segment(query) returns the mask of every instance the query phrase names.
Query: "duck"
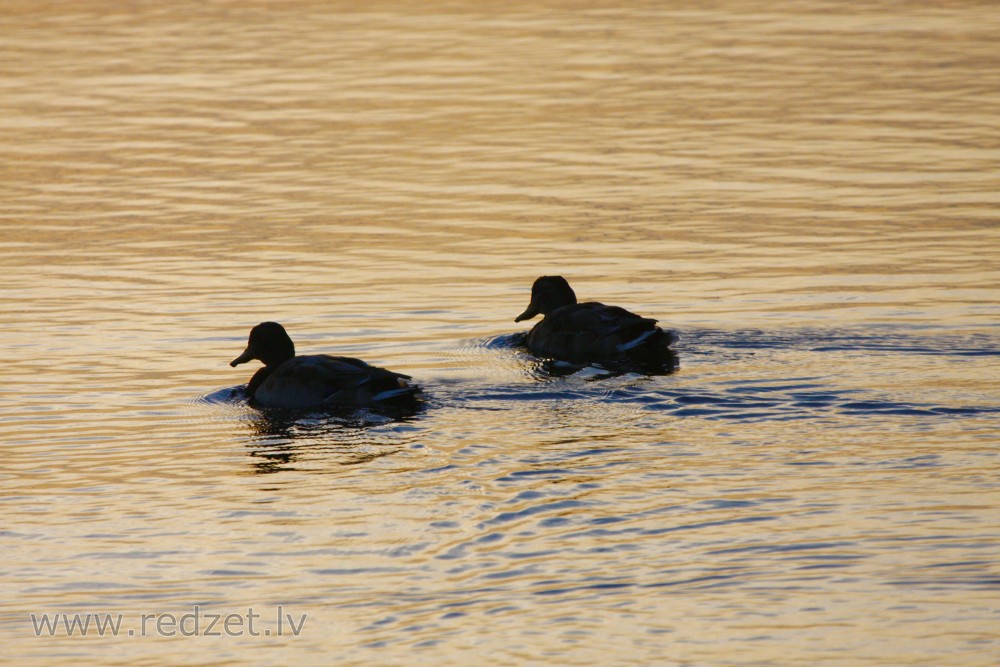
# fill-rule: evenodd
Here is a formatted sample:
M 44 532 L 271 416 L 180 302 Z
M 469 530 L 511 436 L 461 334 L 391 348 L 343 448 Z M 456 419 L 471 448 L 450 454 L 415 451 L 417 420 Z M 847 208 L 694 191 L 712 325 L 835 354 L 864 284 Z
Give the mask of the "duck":
M 589 363 L 607 361 L 633 361 L 646 363 L 671 364 L 677 357 L 669 347 L 680 338 L 676 332 L 659 328 L 656 320 L 640 316 L 623 308 L 595 302 L 578 303 L 576 294 L 563 276 L 541 276 L 533 282 L 529 306 L 514 320 L 520 322 L 543 314 L 543 319 L 535 324 L 527 335 L 527 347 L 534 356 L 551 358 L 572 363 Z
M 262 322 L 251 329 L 247 346 L 243 353 L 229 363 L 232 368 L 255 359 L 265 364 L 251 378 L 246 388 L 246 393 L 251 402 L 264 407 L 299 409 L 323 407 L 358 407 L 373 406 L 412 398 L 421 392 L 420 387 L 410 382 L 410 376 L 373 366 L 359 359 L 321 354 L 296 356 L 293 342 L 282 325 L 275 322 Z

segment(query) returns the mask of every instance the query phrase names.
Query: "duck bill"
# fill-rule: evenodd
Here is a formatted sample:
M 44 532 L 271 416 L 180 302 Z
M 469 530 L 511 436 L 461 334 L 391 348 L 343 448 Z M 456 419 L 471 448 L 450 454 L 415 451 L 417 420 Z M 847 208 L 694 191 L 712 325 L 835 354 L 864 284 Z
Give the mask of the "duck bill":
M 517 322 L 530 319 L 538 315 L 539 311 L 533 303 L 528 306 L 526 310 L 516 317 L 514 321 Z
M 237 358 L 230 362 L 230 366 L 233 367 L 248 362 L 254 358 L 253 350 L 248 346 L 246 350 L 239 356 Z

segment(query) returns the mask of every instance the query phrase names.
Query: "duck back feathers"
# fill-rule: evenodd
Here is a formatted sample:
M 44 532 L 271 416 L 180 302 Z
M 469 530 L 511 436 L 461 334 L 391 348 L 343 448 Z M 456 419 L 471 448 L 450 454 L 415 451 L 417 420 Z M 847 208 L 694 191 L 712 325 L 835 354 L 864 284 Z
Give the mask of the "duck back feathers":
M 304 355 L 292 358 L 272 369 L 265 367 L 259 370 L 248 384 L 247 392 L 256 402 L 267 406 L 289 408 L 325 405 L 335 406 L 354 405 L 369 405 L 385 400 L 415 393 L 417 389 L 406 382 L 409 376 L 372 366 L 358 359 L 325 355 Z

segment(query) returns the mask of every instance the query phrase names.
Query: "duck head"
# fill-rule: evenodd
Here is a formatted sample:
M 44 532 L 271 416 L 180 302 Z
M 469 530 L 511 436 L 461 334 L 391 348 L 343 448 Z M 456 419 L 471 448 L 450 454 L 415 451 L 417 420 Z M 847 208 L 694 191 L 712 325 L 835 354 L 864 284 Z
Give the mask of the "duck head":
M 533 283 L 530 305 L 514 321 L 518 322 L 530 319 L 539 314 L 546 314 L 566 305 L 572 305 L 577 303 L 576 295 L 565 279 L 561 276 L 541 276 Z
M 233 367 L 245 363 L 253 359 L 257 359 L 261 361 L 267 366 L 277 365 L 295 356 L 294 344 L 283 327 L 279 324 L 274 322 L 264 322 L 252 328 L 246 350 L 229 364 Z

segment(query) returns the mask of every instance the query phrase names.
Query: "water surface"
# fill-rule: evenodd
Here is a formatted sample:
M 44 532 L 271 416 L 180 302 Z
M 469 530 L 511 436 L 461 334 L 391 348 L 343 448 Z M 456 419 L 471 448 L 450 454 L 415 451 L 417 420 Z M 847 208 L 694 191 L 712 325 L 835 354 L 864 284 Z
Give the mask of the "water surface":
M 253 664 L 666 664 L 993 665 L 999 660 L 1000 520 L 998 516 L 1000 157 L 1000 14 L 988 3 L 871 3 L 862 7 L 801 1 L 762 11 L 753 3 L 599 5 L 560 2 L 485 8 L 476 3 L 391 2 L 360 10 L 351 3 L 13 3 L 0 10 L 0 202 L 0 312 L 3 547 L 0 655 L 12 661 Z M 253 369 L 228 367 L 261 320 L 282 321 L 303 353 L 346 353 L 415 376 L 427 391 L 423 408 L 407 415 L 261 413 L 238 398 Z M 527 303 L 531 281 L 542 273 L 566 275 L 582 297 L 623 305 L 681 331 L 678 372 L 659 376 L 554 367 L 526 353 L 513 319 Z M 141 614 L 189 614 L 196 605 L 207 614 L 258 613 L 271 636 L 139 636 Z M 124 636 L 34 636 L 30 613 L 121 613 Z M 277 606 L 306 622 L 298 636 L 276 633 Z

